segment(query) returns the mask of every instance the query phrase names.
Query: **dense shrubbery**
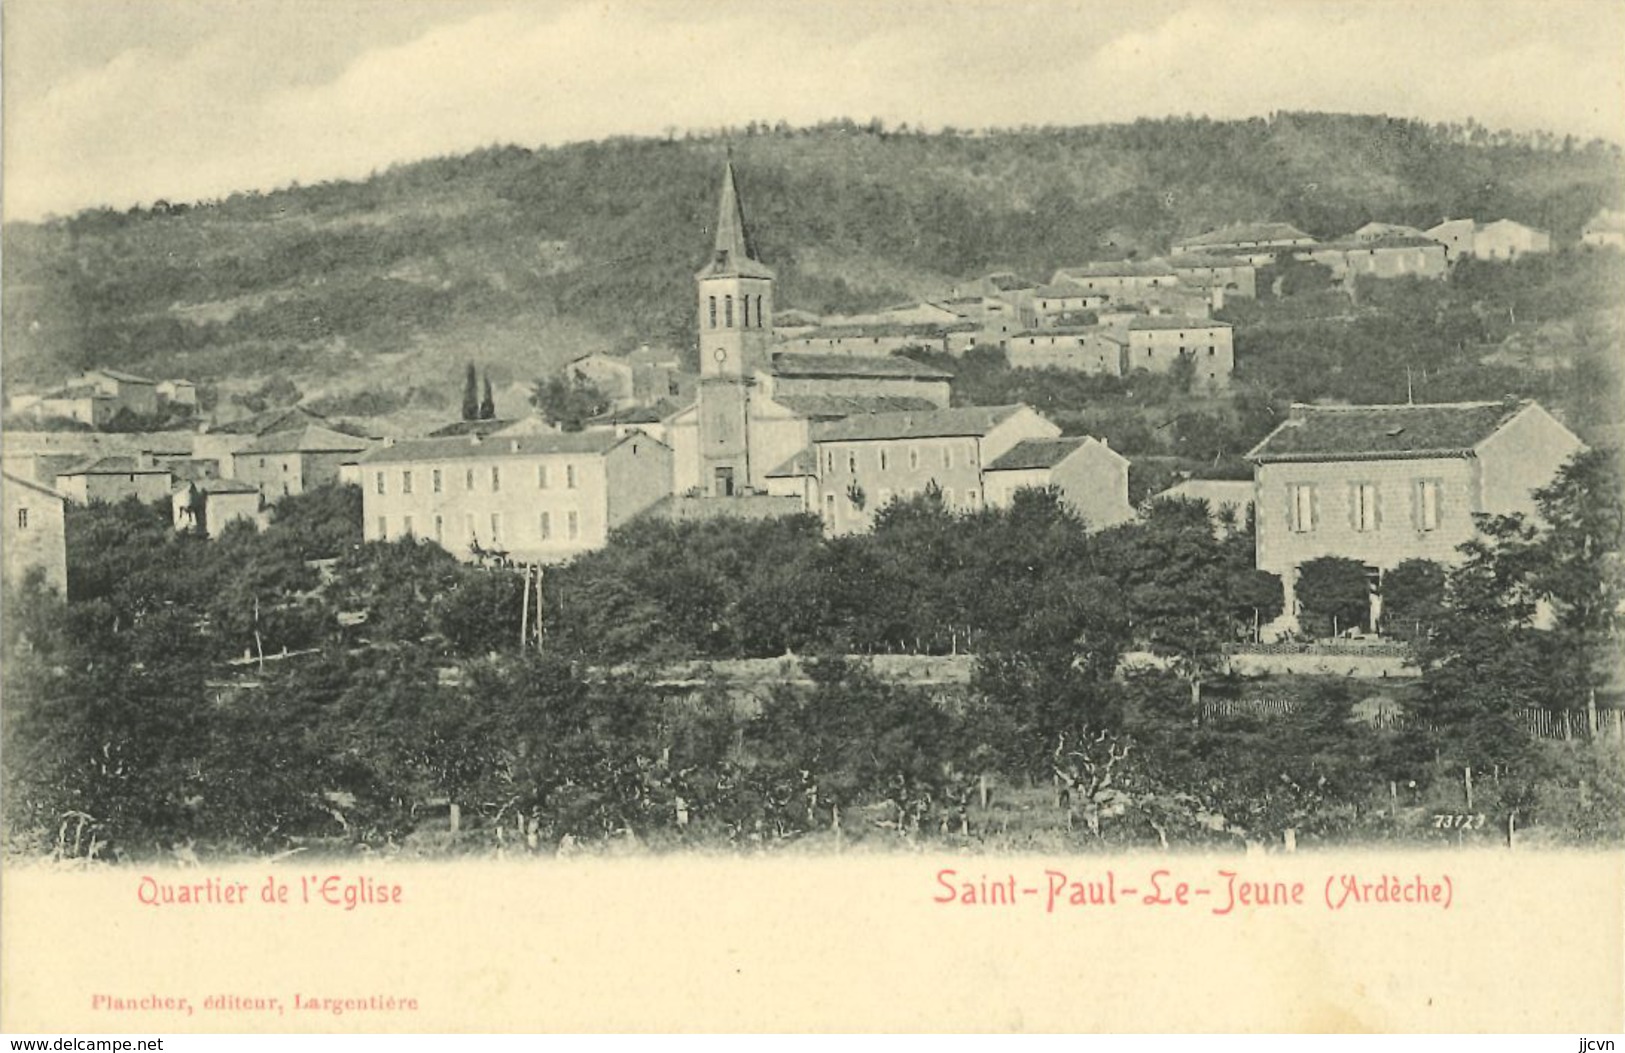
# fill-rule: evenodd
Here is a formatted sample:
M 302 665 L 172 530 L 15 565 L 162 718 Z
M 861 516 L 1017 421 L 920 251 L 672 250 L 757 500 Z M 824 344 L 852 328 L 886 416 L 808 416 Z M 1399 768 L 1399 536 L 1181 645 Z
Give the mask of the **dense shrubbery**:
M 521 580 L 509 570 L 464 566 L 431 543 L 364 543 L 342 528 L 355 494 L 341 488 L 287 504 L 264 534 L 244 526 L 213 542 L 172 530 L 163 516 L 136 503 L 76 510 L 69 526 L 74 588 L 67 600 L 32 585 L 5 597 L 5 823 L 15 851 L 141 856 L 187 841 L 219 850 L 278 850 L 293 844 L 399 846 L 422 836 L 430 813 L 454 805 L 465 845 L 548 849 L 584 841 L 746 846 L 898 836 L 1004 848 L 1253 841 L 1430 838 L 1429 810 L 1459 811 L 1462 769 L 1479 773 L 1475 808 L 1572 841 L 1623 836 L 1625 792 L 1605 746 L 1533 741 L 1519 718 L 1527 705 L 1585 707 L 1593 692 L 1609 698 L 1620 586 L 1618 470 L 1608 454 L 1585 454 L 1539 497 L 1549 527 L 1492 521 L 1447 579 L 1407 722 L 1383 727 L 1354 718 L 1355 682 L 1319 680 L 1271 688 L 1294 704 L 1268 716 L 1208 704 L 1236 695 L 1219 662 L 1224 646 L 1279 610 L 1279 582 L 1252 569 L 1246 527 L 1220 538 L 1200 504 L 1158 501 L 1143 521 L 1088 535 L 1050 493 L 1025 493 L 1010 510 L 954 518 L 929 497 L 887 507 L 873 534 L 823 541 L 814 520 L 634 524 L 603 550 L 546 574 L 543 650 L 520 649 Z M 970 682 L 926 687 L 883 680 L 851 651 L 973 649 Z M 672 676 L 670 660 L 776 655 L 798 651 L 806 681 L 739 682 L 698 672 Z M 1121 665 L 1130 649 L 1161 656 L 1160 669 Z M 1533 629 L 1535 598 L 1551 605 L 1556 628 Z

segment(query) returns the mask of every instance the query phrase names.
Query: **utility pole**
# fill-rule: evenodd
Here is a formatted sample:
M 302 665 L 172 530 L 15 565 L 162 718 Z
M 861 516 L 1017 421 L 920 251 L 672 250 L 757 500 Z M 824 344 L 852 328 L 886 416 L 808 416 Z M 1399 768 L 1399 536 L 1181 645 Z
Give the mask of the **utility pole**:
M 521 652 L 527 646 L 529 635 L 528 619 L 530 606 L 530 591 L 531 583 L 530 566 L 526 563 L 523 570 L 524 578 L 520 636 L 519 640 Z

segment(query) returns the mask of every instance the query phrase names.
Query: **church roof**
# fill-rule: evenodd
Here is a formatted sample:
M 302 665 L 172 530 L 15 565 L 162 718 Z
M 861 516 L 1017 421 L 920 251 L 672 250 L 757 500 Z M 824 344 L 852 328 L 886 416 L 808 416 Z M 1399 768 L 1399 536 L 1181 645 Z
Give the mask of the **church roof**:
M 927 379 L 952 379 L 952 373 L 899 356 L 824 354 L 809 352 L 780 352 L 773 355 L 771 369 L 774 375 L 782 377 L 881 377 Z
M 983 436 L 1014 415 L 1029 408 L 1021 403 L 1002 406 L 975 406 L 918 411 L 863 414 L 824 424 L 813 431 L 813 443 L 967 436 Z
M 745 220 L 731 159 L 725 168 L 720 200 L 715 243 L 712 258 L 697 276 L 701 278 L 727 276 L 753 277 L 771 279 L 775 273 L 761 262 Z

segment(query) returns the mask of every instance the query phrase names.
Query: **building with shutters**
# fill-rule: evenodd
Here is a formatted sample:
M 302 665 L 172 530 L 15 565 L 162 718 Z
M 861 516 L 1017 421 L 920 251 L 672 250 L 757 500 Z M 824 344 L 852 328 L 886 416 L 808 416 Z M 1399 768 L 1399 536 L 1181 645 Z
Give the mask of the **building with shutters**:
M 1364 563 L 1375 590 L 1382 573 L 1411 558 L 1450 564 L 1459 560 L 1458 547 L 1475 535 L 1475 514 L 1534 513 L 1533 492 L 1551 482 L 1563 465 L 1585 446 L 1573 433 L 1532 400 L 1499 402 L 1362 406 L 1293 406 L 1289 417 L 1245 456 L 1254 465 L 1256 567 L 1281 576 L 1285 591 L 1284 627 L 1295 625 L 1297 570 L 1306 561 L 1329 555 Z

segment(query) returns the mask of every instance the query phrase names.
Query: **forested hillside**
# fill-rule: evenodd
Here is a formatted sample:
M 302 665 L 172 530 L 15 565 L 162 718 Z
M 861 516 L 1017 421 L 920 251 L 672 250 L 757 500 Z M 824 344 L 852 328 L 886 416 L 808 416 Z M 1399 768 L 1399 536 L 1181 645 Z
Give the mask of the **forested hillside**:
M 1058 265 L 1125 253 L 1165 251 L 1171 238 L 1238 220 L 1284 220 L 1320 237 L 1345 233 L 1371 219 L 1427 226 L 1446 216 L 1508 217 L 1548 229 L 1558 243 L 1570 243 L 1597 208 L 1621 204 L 1624 166 L 1617 145 L 1358 116 L 1283 113 L 1267 120 L 1220 122 L 1191 118 L 1083 128 L 931 133 L 839 122 L 808 129 L 757 125 L 716 136 L 610 141 L 536 150 L 506 146 L 394 168 L 362 182 L 300 186 L 200 203 L 162 202 L 126 213 L 107 210 L 5 228 L 4 337 L 7 385 L 53 383 L 86 366 L 106 365 L 244 391 L 285 374 L 307 395 L 347 395 L 365 390 L 452 411 L 465 363 L 488 366 L 499 386 L 524 385 L 575 353 L 645 341 L 689 345 L 692 273 L 706 254 L 720 162 L 731 148 L 761 251 L 780 274 L 779 305 L 826 311 L 860 309 L 941 291 L 954 280 L 1001 267 L 1043 279 Z

